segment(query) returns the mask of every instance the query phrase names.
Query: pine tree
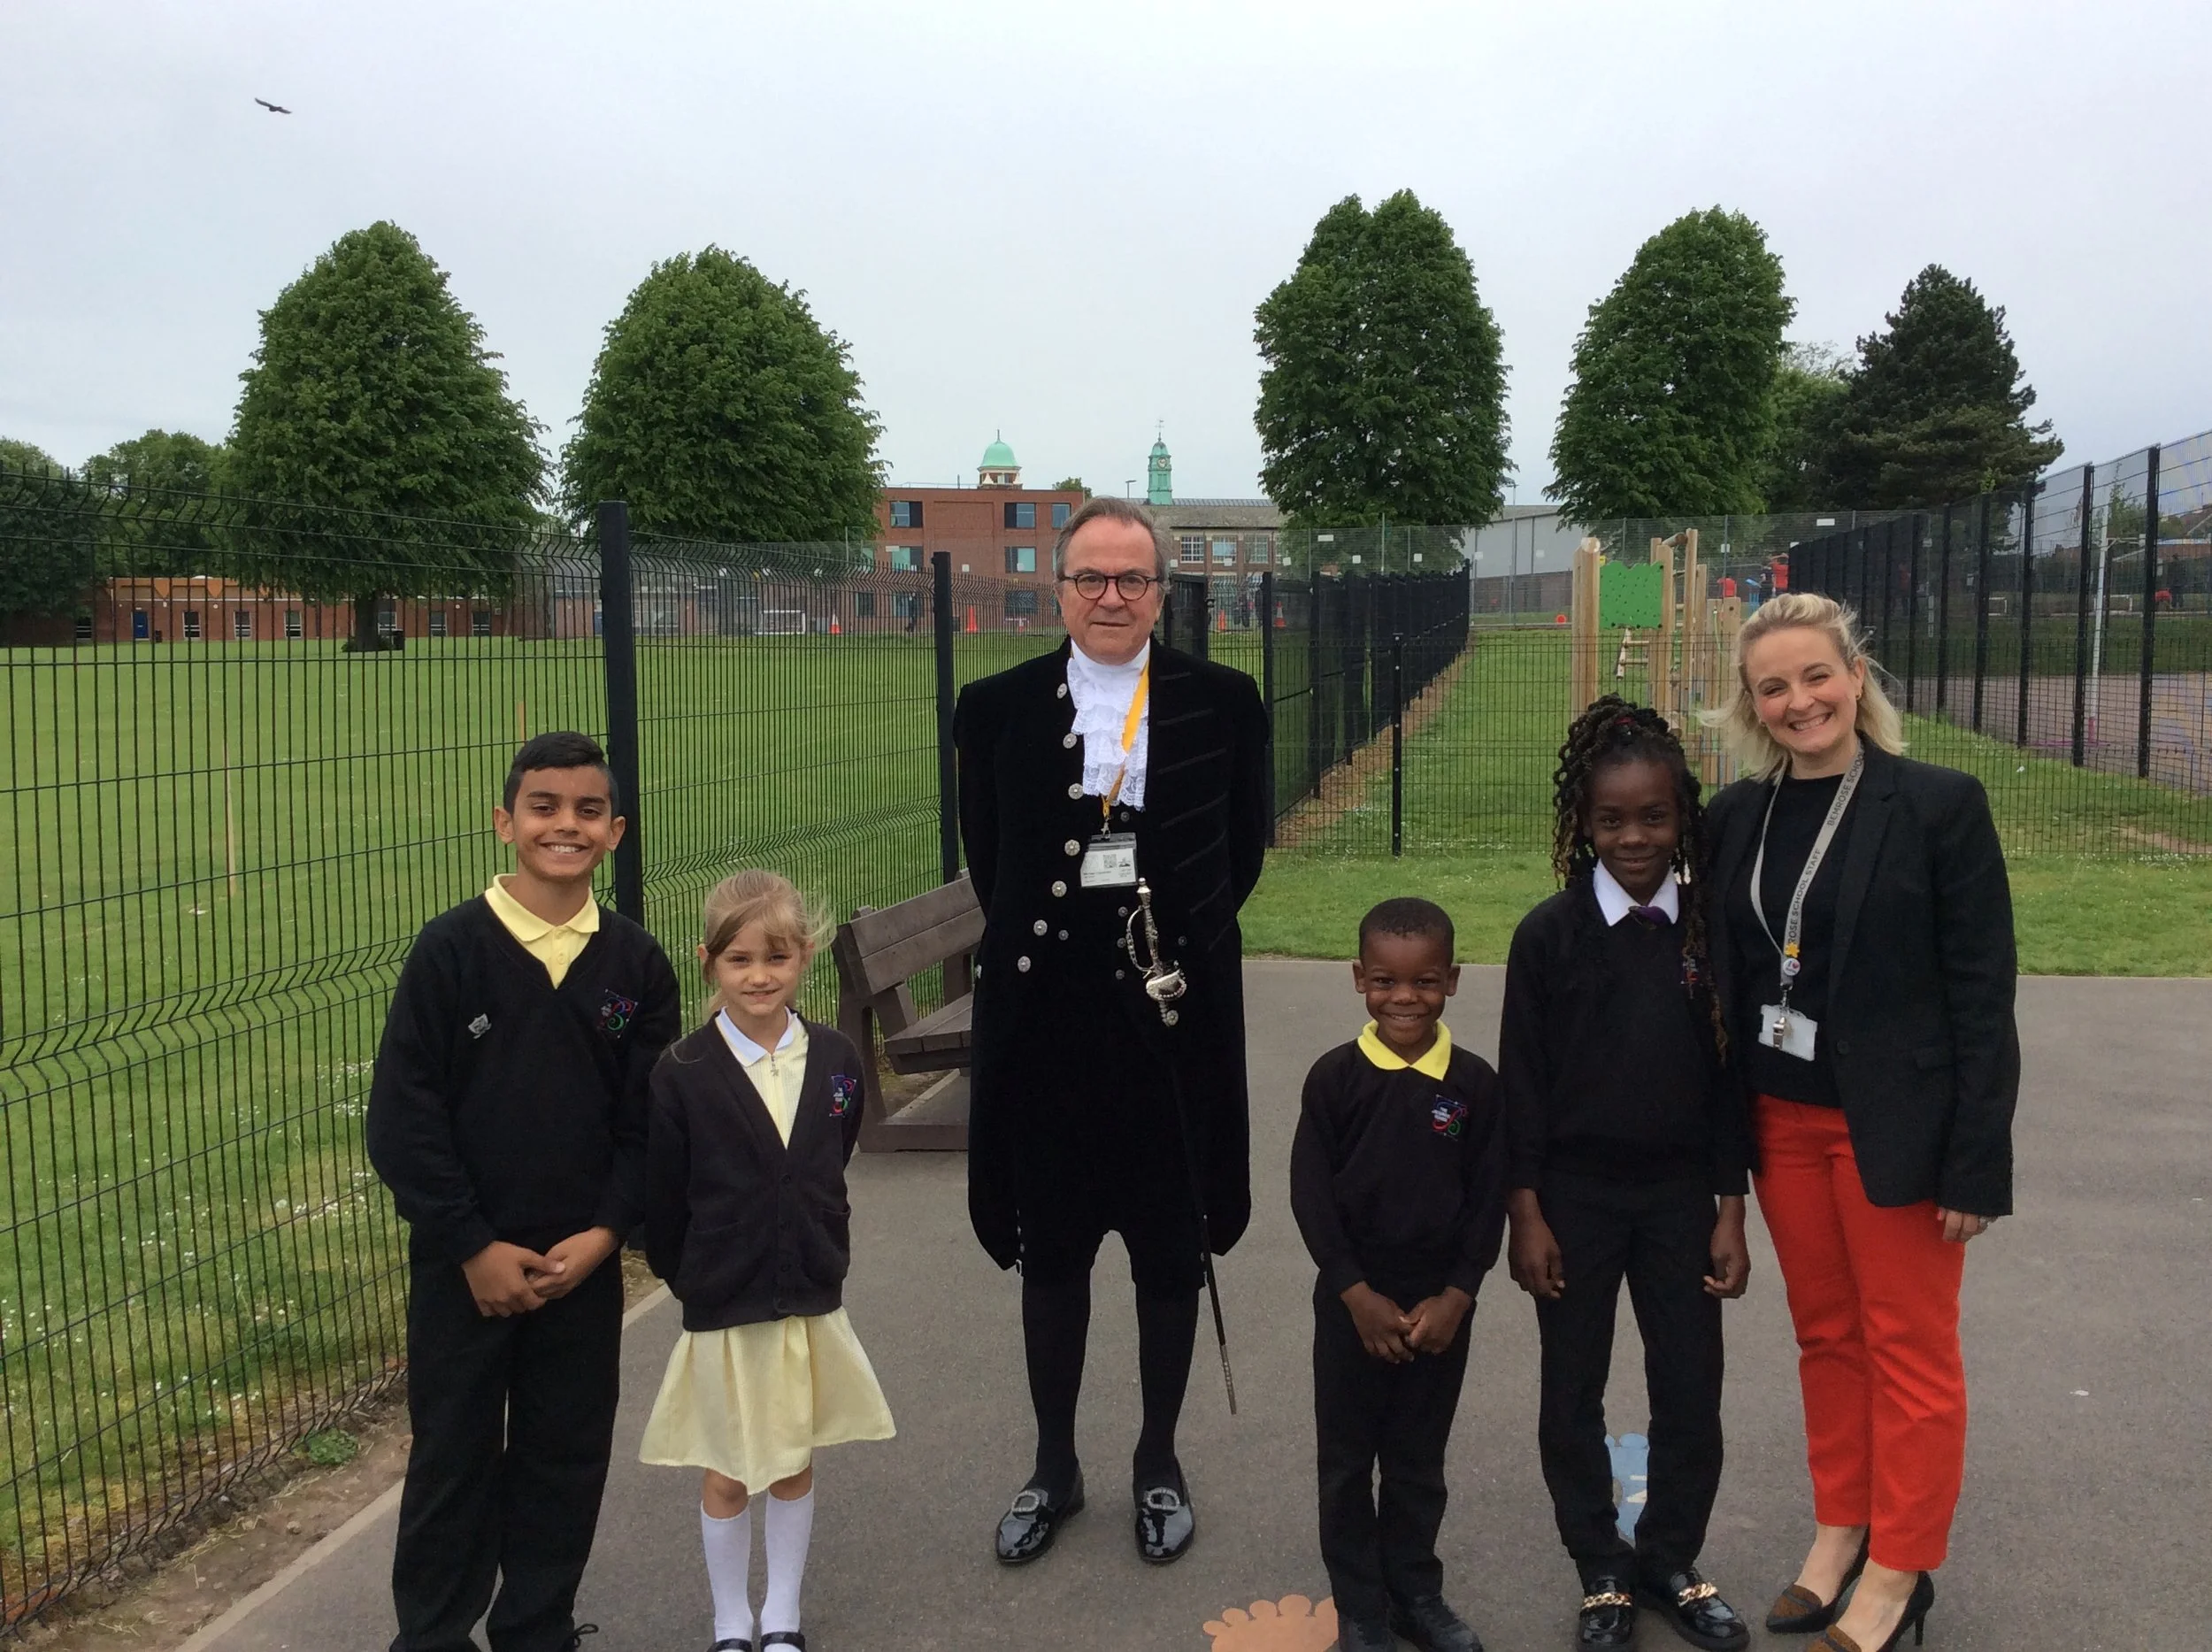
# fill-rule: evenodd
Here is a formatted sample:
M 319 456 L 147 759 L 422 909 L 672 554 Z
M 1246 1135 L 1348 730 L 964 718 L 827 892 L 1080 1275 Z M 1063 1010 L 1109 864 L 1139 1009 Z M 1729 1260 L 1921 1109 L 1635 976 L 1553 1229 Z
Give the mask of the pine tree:
M 1565 396 L 1551 451 L 1556 479 L 1546 490 L 1572 520 L 1588 525 L 1609 518 L 1754 512 L 1761 509 L 1760 470 L 1771 448 L 1774 382 L 1793 304 L 1784 293 L 1782 266 L 1753 219 L 1717 207 L 1679 218 L 1645 242 L 1610 293 L 1591 309 L 1573 353 L 1574 380 Z
M 1848 376 L 1825 466 L 1831 503 L 1861 509 L 1935 506 L 2038 474 L 2063 451 L 2047 421 L 2030 426 L 2024 416 L 2035 401 L 2004 325 L 2005 310 L 1990 306 L 1970 282 L 1932 264 L 1909 282 L 1885 331 L 1858 340 L 1859 361 Z
M 233 571 L 317 600 L 344 596 L 355 601 L 357 641 L 373 646 L 378 597 L 503 590 L 543 487 L 545 462 L 534 442 L 540 428 L 513 399 L 476 322 L 449 292 L 447 278 L 409 233 L 386 221 L 342 236 L 261 315 L 261 345 L 247 372 L 228 445 L 226 482 L 244 495 L 365 512 L 397 513 L 417 520 L 366 525 L 334 556 L 328 537 L 271 529 L 243 540 Z M 470 522 L 471 529 L 419 520 L 425 518 Z
M 846 342 L 818 324 L 803 294 L 769 280 L 748 260 L 711 246 L 657 265 L 607 327 L 576 432 L 564 452 L 564 507 L 580 522 L 600 499 L 624 499 L 636 528 L 668 534 L 758 544 L 833 540 L 849 535 L 872 543 L 881 473 L 875 449 L 880 426 L 864 405 Z
M 1263 364 L 1256 419 L 1263 455 L 1263 482 L 1271 496 L 1297 526 L 1481 523 L 1494 515 L 1509 474 L 1501 335 L 1479 295 L 1471 265 L 1441 216 L 1402 190 L 1367 212 L 1356 196 L 1340 202 L 1320 219 L 1294 272 L 1257 307 L 1255 333 Z

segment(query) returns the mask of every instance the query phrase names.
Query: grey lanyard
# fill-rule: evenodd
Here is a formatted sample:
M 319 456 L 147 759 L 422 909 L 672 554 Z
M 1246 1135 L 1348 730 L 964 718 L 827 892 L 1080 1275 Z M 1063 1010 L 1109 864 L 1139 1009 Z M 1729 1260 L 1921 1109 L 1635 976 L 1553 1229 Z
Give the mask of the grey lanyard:
M 1750 897 L 1753 909 L 1763 930 L 1780 955 L 1780 987 L 1785 1009 L 1792 985 L 1801 968 L 1801 946 L 1802 911 L 1809 892 L 1863 773 L 1864 747 L 1863 742 L 1845 773 L 1801 872 L 1786 915 L 1783 936 L 1777 941 L 1763 909 L 1761 892 L 1768 833 L 1779 789 L 1779 780 L 1770 792 L 1751 877 Z

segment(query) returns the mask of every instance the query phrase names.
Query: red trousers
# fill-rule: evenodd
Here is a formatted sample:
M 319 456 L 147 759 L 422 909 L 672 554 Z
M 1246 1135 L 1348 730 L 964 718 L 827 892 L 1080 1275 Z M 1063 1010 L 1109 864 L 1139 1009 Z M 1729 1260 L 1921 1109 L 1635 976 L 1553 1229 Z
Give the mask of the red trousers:
M 1965 1246 L 1946 1241 L 1932 1202 L 1896 1208 L 1876 1207 L 1866 1198 L 1842 1111 L 1760 1095 L 1755 1104 L 1761 1170 L 1755 1179 L 1758 1203 L 1775 1245 L 1800 1350 L 1800 1372 L 1816 1521 L 1826 1525 L 1868 1525 L 1872 1562 L 1901 1571 L 1932 1571 L 1942 1564 L 1962 1479 L 1967 1407 L 1959 1332 L 1959 1298 Z

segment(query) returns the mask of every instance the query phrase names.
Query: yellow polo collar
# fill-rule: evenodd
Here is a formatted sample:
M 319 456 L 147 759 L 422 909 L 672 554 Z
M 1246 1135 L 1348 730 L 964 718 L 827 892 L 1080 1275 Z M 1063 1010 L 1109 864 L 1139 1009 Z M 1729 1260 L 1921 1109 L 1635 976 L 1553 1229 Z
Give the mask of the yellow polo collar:
M 1440 1080 L 1447 1075 L 1453 1043 L 1448 1027 L 1439 1022 L 1434 1043 L 1417 1061 L 1409 1062 L 1389 1048 L 1379 1037 L 1375 1022 L 1371 1020 L 1363 1028 L 1357 1041 L 1361 1052 L 1374 1066 L 1385 1071 L 1411 1069 L 1430 1079 Z

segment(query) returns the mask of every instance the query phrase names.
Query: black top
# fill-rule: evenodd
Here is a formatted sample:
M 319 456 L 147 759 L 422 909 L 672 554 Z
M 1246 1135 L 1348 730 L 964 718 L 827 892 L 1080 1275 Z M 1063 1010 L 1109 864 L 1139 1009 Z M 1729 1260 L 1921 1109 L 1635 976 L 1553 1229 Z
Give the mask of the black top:
M 684 1329 L 695 1332 L 834 1311 L 849 1262 L 849 1213 L 844 1172 L 858 1136 L 862 1113 L 862 1065 L 854 1044 L 834 1029 L 806 1021 L 807 1061 L 787 1145 L 718 1026 L 710 1021 L 669 1048 L 651 1075 L 651 1118 L 645 1226 L 648 1262 L 681 1302 Z
M 2016 953 L 2005 861 L 1984 790 L 1971 776 L 1869 748 L 1841 855 L 1822 1033 L 1865 1193 L 1872 1203 L 1893 1208 L 1932 1199 L 1950 1209 L 1993 1218 L 2011 1210 L 2013 1121 L 2021 1058 L 2015 1018 Z M 1723 789 L 1707 811 L 1715 888 L 1733 889 L 1753 859 L 1767 787 L 1748 779 Z M 1772 944 L 1749 954 L 1738 945 L 1736 926 L 1724 923 L 1713 948 L 1735 1049 L 1756 1036 L 1740 1005 L 1758 1003 L 1777 983 Z
M 1724 1071 L 1709 995 L 1687 980 L 1679 922 L 1654 926 L 1632 915 L 1608 926 L 1589 879 L 1583 879 L 1540 904 L 1518 925 L 1509 952 L 1500 1041 L 1501 1070 L 1511 1148 L 1510 1186 L 1538 1188 L 1555 1172 L 1648 1183 L 1696 1179 L 1719 1195 L 1745 1194 L 1747 1151 L 1739 1093 Z
M 1727 888 L 1725 908 L 1733 945 L 1747 965 L 1734 983 L 1733 1016 L 1742 1025 L 1756 1027 L 1760 1007 L 1779 1000 L 1779 954 L 1773 938 L 1783 934 L 1793 891 L 1843 778 L 1839 775 L 1809 780 L 1782 779 L 1775 798 L 1761 887 L 1768 928 L 1763 929 L 1749 898 L 1752 861 L 1747 861 Z M 1791 1006 L 1816 1023 L 1815 1057 L 1809 1062 L 1752 1039 L 1740 1047 L 1740 1065 L 1751 1091 L 1816 1105 L 1839 1106 L 1831 1053 L 1832 1036 L 1826 1025 L 1838 895 L 1857 805 L 1855 795 L 1807 893 L 1801 933 L 1801 971 L 1791 991 Z
M 975 895 L 987 917 L 974 996 L 968 1177 L 970 1219 L 980 1243 L 1002 1267 L 1016 1264 L 1029 1214 L 1062 1210 L 1101 1172 L 1081 1123 L 1061 1103 L 1068 1065 L 1079 1053 L 1089 1087 L 1146 1095 L 1145 1111 L 1171 1122 L 1179 1095 L 1213 1249 L 1225 1252 L 1246 1229 L 1250 1213 L 1248 1111 L 1239 910 L 1261 875 L 1269 824 L 1268 719 L 1250 676 L 1156 643 L 1152 647 L 1145 807 L 1115 811 L 1115 829 L 1134 832 L 1140 872 L 1150 886 L 1164 952 L 1181 968 L 1188 986 L 1168 1027 L 1115 943 L 1133 890 L 1083 890 L 1079 875 L 1084 843 L 1101 828 L 1099 798 L 1080 794 L 1084 756 L 1065 680 L 1065 645 L 964 688 L 954 716 L 961 833 Z M 1088 1036 L 1070 1028 L 1064 1007 L 1073 997 L 1097 1007 Z M 1183 1147 L 1171 1123 L 1156 1131 L 1171 1157 Z
M 1455 1046 L 1440 1081 L 1410 1068 L 1383 1070 L 1369 1060 L 1355 1041 L 1328 1051 L 1315 1063 L 1307 1078 L 1291 1157 L 1292 1210 L 1325 1287 L 1333 1296 L 1363 1280 L 1403 1305 L 1455 1285 L 1473 1296 L 1498 1254 L 1502 1233 L 1505 1148 L 1496 1074 L 1482 1058 Z
M 463 1263 L 496 1239 L 539 1249 L 596 1226 L 626 1233 L 642 1215 L 647 1082 L 654 1061 L 680 1028 L 678 982 L 660 945 L 641 927 L 608 911 L 556 989 L 543 964 L 526 951 L 480 895 L 432 920 L 421 932 L 399 976 L 376 1062 L 365 1131 L 371 1160 L 411 1227 L 410 1253 L 417 1261 Z

